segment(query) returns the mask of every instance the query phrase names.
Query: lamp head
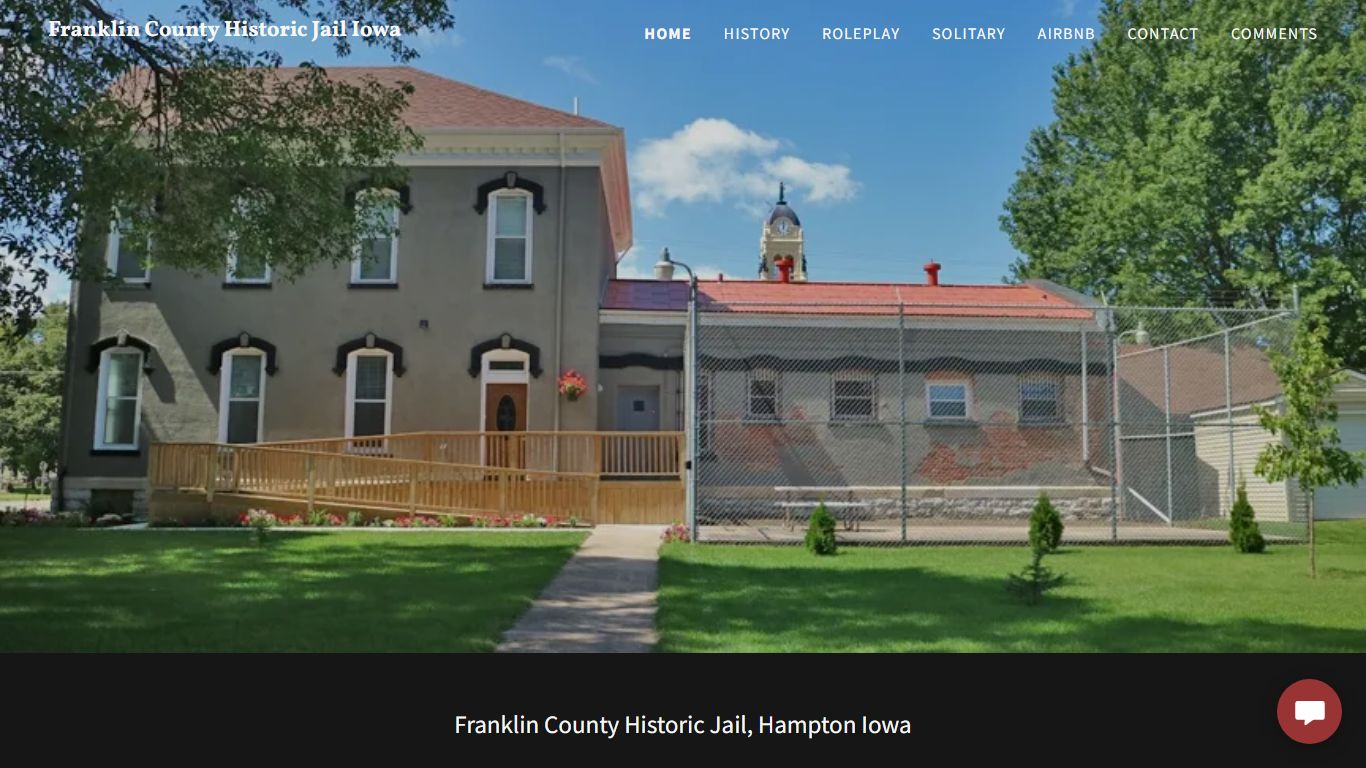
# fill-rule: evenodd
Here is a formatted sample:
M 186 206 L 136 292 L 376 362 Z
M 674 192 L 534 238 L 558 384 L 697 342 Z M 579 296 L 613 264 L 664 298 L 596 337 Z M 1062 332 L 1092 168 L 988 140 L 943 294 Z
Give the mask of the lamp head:
M 672 261 L 667 247 L 661 251 L 659 260 L 654 266 L 654 271 L 655 279 L 663 281 L 669 281 L 673 279 L 674 271 L 674 264 Z
M 1135 330 L 1135 342 L 1141 346 L 1148 346 L 1151 339 L 1149 332 L 1143 327 L 1142 323 L 1140 323 Z

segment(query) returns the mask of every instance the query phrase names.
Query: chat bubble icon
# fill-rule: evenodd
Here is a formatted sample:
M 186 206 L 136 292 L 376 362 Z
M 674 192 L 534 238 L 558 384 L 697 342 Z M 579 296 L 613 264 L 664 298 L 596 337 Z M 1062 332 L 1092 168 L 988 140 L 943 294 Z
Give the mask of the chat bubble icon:
M 1303 722 L 1306 726 L 1315 721 L 1321 721 L 1325 720 L 1325 701 L 1297 701 L 1295 703 L 1295 720 Z

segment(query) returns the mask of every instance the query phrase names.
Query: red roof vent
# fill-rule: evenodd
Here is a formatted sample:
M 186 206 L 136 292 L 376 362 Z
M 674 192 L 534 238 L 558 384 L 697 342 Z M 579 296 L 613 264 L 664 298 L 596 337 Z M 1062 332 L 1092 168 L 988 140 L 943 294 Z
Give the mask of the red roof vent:
M 941 268 L 940 264 L 932 260 L 924 265 L 924 270 L 927 277 L 927 284 L 930 286 L 939 286 L 939 280 L 938 274 Z

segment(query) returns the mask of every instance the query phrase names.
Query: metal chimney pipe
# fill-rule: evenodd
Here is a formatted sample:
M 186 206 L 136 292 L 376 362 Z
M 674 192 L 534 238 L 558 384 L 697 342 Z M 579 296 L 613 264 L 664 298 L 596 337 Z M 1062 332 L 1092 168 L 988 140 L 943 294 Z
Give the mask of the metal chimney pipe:
M 939 280 L 938 274 L 941 268 L 940 264 L 932 260 L 924 265 L 924 269 L 927 277 L 927 284 L 930 286 L 939 286 Z

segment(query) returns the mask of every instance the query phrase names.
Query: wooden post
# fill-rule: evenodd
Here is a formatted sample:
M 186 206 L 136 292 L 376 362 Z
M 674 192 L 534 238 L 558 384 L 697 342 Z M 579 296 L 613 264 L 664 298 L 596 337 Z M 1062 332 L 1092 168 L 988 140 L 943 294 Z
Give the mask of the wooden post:
M 591 484 L 590 495 L 590 512 L 591 522 L 595 524 L 602 522 L 599 518 L 599 492 L 601 483 L 600 476 L 595 476 L 590 479 Z
M 316 477 L 314 456 L 310 455 L 306 455 L 305 460 L 305 467 L 307 490 L 307 504 L 306 506 L 308 513 L 312 514 L 315 510 Z
M 594 457 L 593 460 L 594 473 L 600 476 L 603 472 L 603 446 L 602 442 L 604 438 L 602 435 L 597 435 L 592 438 L 593 442 Z
M 414 464 L 410 466 L 409 497 L 408 506 L 410 514 L 415 514 L 417 503 L 418 472 L 418 465 Z
M 217 475 L 218 455 L 219 448 L 215 445 L 208 447 L 206 451 L 206 470 L 205 485 L 206 501 L 212 503 L 214 496 Z
M 499 505 L 500 515 L 506 517 L 508 513 L 508 490 L 509 492 L 508 482 L 509 474 L 505 471 L 500 471 L 498 475 L 499 479 Z

